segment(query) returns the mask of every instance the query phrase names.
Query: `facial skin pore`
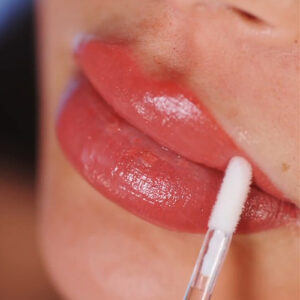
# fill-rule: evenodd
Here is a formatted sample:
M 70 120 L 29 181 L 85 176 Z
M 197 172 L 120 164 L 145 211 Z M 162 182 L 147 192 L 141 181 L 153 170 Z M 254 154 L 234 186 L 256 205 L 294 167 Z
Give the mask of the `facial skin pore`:
M 299 0 L 285 0 L 280 1 L 262 0 L 195 1 L 171 0 L 165 1 L 143 0 L 64 0 L 46 0 L 40 3 L 38 19 L 39 23 L 42 98 L 41 151 L 40 162 L 41 236 L 43 249 L 50 272 L 62 293 L 71 299 L 112 299 L 181 299 L 201 243 L 201 237 L 195 235 L 172 232 L 156 227 L 138 219 L 106 200 L 83 181 L 61 153 L 54 132 L 56 112 L 59 100 L 69 80 L 77 70 L 72 57 L 74 39 L 81 33 L 95 34 L 104 39 L 122 40 L 128 43 L 148 73 L 159 78 L 167 78 L 188 86 L 195 92 L 230 136 L 245 152 L 249 154 L 282 192 L 296 204 L 300 204 L 299 191 L 299 114 L 300 110 L 299 79 Z M 299 229 L 292 227 L 286 227 L 253 235 L 236 237 L 217 287 L 216 299 L 263 299 L 282 300 L 289 294 L 289 299 L 296 300 L 299 296 Z

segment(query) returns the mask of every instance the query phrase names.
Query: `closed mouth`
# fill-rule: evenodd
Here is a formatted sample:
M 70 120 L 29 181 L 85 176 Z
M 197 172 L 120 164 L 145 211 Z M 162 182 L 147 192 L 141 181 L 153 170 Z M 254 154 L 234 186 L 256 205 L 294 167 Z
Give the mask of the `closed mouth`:
M 266 230 L 293 222 L 298 218 L 299 209 L 287 199 L 273 185 L 268 178 L 255 164 L 228 136 L 206 108 L 192 92 L 174 82 L 157 80 L 146 74 L 138 64 L 133 54 L 126 45 L 106 43 L 93 38 L 82 42 L 76 51 L 75 57 L 83 75 L 77 80 L 77 84 L 68 95 L 68 99 L 64 103 L 57 122 L 57 133 L 61 146 L 69 159 L 85 179 L 102 194 L 125 209 L 154 224 L 177 231 L 204 232 L 227 164 L 231 157 L 237 155 L 246 157 L 253 165 L 254 181 L 238 229 L 239 233 L 248 233 Z

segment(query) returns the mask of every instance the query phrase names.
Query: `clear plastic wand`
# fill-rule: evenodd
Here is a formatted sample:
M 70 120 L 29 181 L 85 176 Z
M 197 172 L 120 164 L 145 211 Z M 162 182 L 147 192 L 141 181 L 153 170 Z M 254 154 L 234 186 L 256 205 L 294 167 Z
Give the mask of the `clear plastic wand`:
M 211 298 L 215 284 L 229 248 L 230 243 L 232 238 L 232 234 L 227 234 L 219 230 L 209 229 L 205 236 L 205 238 L 201 249 L 188 286 L 183 300 L 208 300 Z
M 242 157 L 233 157 L 230 161 L 226 170 L 220 190 L 217 196 L 217 200 L 213 208 L 208 224 L 208 229 L 198 258 L 187 289 L 183 300 L 210 300 L 219 274 L 227 253 L 234 233 L 240 218 L 250 187 L 252 175 L 252 169 L 250 164 Z

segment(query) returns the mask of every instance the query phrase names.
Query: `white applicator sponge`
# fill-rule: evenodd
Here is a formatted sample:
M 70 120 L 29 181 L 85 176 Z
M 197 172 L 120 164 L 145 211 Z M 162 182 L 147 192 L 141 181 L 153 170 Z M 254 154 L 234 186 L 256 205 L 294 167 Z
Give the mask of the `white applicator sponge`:
M 220 230 L 228 234 L 232 234 L 235 230 L 238 223 L 246 200 L 249 192 L 252 175 L 252 169 L 250 164 L 242 157 L 233 157 L 229 162 L 221 187 L 217 196 L 217 200 L 214 206 L 209 220 L 208 227 L 211 229 Z

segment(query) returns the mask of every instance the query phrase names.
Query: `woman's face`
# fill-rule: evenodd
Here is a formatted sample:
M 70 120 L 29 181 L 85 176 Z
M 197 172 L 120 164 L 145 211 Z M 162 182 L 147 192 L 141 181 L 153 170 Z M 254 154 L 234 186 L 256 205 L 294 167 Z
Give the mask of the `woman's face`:
M 42 244 L 49 270 L 57 286 L 68 299 L 182 299 L 196 257 L 201 244 L 201 236 L 181 231 L 203 232 L 207 215 L 203 216 L 202 226 L 192 220 L 189 226 L 185 222 L 195 216 L 195 212 L 209 209 L 204 196 L 199 200 L 196 196 L 204 179 L 208 181 L 199 191 L 209 190 L 207 198 L 214 198 L 227 162 L 232 155 L 243 155 L 254 165 L 254 185 L 249 212 L 242 221 L 240 234 L 235 237 L 216 289 L 215 299 L 273 299 L 299 299 L 299 233 L 297 227 L 299 196 L 299 102 L 299 0 L 270 1 L 230 0 L 211 1 L 173 0 L 64 0 L 50 0 L 39 3 L 39 25 L 42 97 L 41 111 L 42 115 L 40 170 L 41 230 Z M 168 191 L 174 187 L 174 194 L 184 197 L 176 203 L 193 203 L 195 210 L 178 205 L 174 214 L 173 207 L 165 209 L 161 203 L 154 207 L 160 217 L 153 217 L 152 205 L 148 210 L 150 188 L 148 184 L 143 204 L 134 207 L 136 193 L 142 190 L 131 182 L 124 186 L 112 173 L 119 165 L 120 153 L 136 151 L 123 165 L 134 158 L 140 160 L 141 146 L 147 153 L 148 173 L 139 172 L 135 179 L 148 178 L 151 182 L 151 194 L 155 199 L 161 195 L 166 181 Z M 67 85 L 78 72 L 82 74 L 75 87 L 64 93 Z M 133 215 L 127 209 L 146 219 L 166 226 L 156 226 Z M 122 119 L 105 106 L 98 107 L 103 101 L 108 102 Z M 145 107 L 145 96 L 139 101 L 140 94 L 152 96 Z M 127 210 L 110 202 L 105 198 L 111 198 Z M 59 105 L 62 93 L 67 100 Z M 167 114 L 162 123 L 160 113 Z M 107 115 L 100 120 L 102 109 Z M 188 158 L 178 157 L 172 150 Z M 161 93 L 171 99 L 166 102 Z M 187 194 L 194 198 L 187 202 Z M 170 176 L 171 168 L 177 174 Z M 121 185 L 127 191 L 118 191 Z M 162 227 L 176 229 L 171 231 Z

